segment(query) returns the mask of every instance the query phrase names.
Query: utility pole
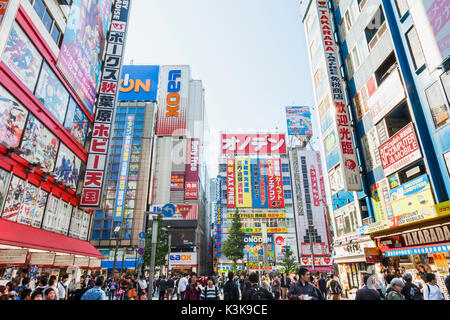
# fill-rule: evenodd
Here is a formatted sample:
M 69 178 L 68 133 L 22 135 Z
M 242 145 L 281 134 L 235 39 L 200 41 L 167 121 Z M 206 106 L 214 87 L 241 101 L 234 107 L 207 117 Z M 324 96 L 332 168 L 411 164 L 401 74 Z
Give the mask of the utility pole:
M 269 268 L 268 263 L 268 256 L 267 247 L 268 243 L 267 228 L 267 224 L 265 221 L 262 225 L 262 240 L 263 244 L 264 260 L 264 271 L 267 272 L 268 272 Z
M 113 273 L 113 277 L 115 277 L 116 269 L 117 255 L 119 244 L 119 239 L 121 226 L 120 224 L 116 226 L 114 230 L 116 241 L 115 252 L 114 256 Z
M 152 249 L 151 253 L 150 270 L 149 278 L 148 295 L 148 299 L 151 300 L 153 295 L 153 282 L 155 265 L 156 251 L 157 241 L 158 225 L 157 214 L 149 214 L 149 217 L 151 217 L 153 221 L 152 230 Z
M 170 262 L 171 246 L 171 237 L 170 228 L 168 231 L 168 260 L 167 267 L 168 265 L 167 270 L 167 278 L 169 275 L 170 270 L 171 272 L 170 267 Z

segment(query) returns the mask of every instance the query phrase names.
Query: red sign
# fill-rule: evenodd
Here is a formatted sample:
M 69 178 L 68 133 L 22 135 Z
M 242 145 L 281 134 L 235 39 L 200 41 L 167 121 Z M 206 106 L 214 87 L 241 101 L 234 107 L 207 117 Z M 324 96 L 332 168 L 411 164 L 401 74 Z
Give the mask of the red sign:
M 229 159 L 228 161 L 227 159 L 227 205 L 229 208 L 233 208 L 236 206 L 235 191 L 235 164 L 233 159 Z
M 401 130 L 393 137 L 384 144 L 379 147 L 379 151 L 385 175 L 388 176 L 416 161 L 422 158 L 422 156 L 416 136 L 413 124 L 411 123 Z
M 316 172 L 316 171 L 313 166 L 310 170 L 311 181 L 312 185 L 313 196 L 314 206 L 319 207 L 320 207 L 320 199 L 318 182 Z
M 269 202 L 269 208 L 285 208 L 283 186 L 281 168 L 281 164 L 280 159 L 266 159 L 267 169 L 268 192 Z
M 221 142 L 222 150 L 222 154 L 286 154 L 286 139 L 285 135 L 267 134 L 251 134 L 247 135 L 243 134 L 223 134 Z
M 185 178 L 185 200 L 197 200 L 198 196 L 199 166 L 199 157 L 200 139 L 190 139 L 188 142 L 187 154 L 187 158 Z
M 198 208 L 196 204 L 191 204 L 193 205 L 176 205 L 176 211 L 173 217 L 169 218 L 164 218 L 164 220 L 197 220 L 197 208 Z

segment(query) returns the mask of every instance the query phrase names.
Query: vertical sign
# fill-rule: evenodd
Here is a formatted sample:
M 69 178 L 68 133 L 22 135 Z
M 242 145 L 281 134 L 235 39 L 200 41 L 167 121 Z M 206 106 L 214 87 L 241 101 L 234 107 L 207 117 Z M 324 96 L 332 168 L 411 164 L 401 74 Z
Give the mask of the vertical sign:
M 216 256 L 219 257 L 221 256 L 221 248 L 222 232 L 221 228 L 222 228 L 221 204 L 222 198 L 222 178 L 219 174 L 217 177 L 216 192 L 216 202 L 217 200 L 216 207 Z
M 252 208 L 252 192 L 251 188 L 250 163 L 250 158 L 244 158 L 235 160 L 236 166 L 236 181 L 237 197 L 236 208 Z
M 253 159 L 251 166 L 252 177 L 253 199 L 253 208 L 267 208 L 268 206 L 267 189 L 267 185 L 265 173 L 265 160 Z
M 284 194 L 282 178 L 281 169 L 281 164 L 280 159 L 266 159 L 267 167 L 267 178 L 268 188 L 269 208 L 285 208 L 284 198 Z
M 235 208 L 236 204 L 236 195 L 235 174 L 235 164 L 234 159 L 228 159 L 227 162 L 227 207 L 230 208 Z
M 316 170 L 314 166 L 315 165 L 311 165 L 310 169 L 311 185 L 312 189 L 313 199 L 314 206 L 319 207 L 320 207 L 320 200 L 319 187 Z
M 346 107 L 346 98 L 341 76 L 339 70 L 337 48 L 333 35 L 332 21 L 326 1 L 316 0 L 318 9 L 318 15 L 320 22 L 321 34 L 323 42 L 324 53 L 327 66 L 327 70 L 332 96 L 333 104 L 335 108 L 335 117 L 334 121 L 337 129 L 339 145 L 338 147 L 340 158 L 341 168 L 343 168 L 345 180 L 345 187 L 346 191 L 358 191 L 362 190 L 362 186 L 356 154 L 354 146 L 351 123 L 348 111 Z
M 198 174 L 199 166 L 199 157 L 200 139 L 191 139 L 188 143 L 187 158 L 185 180 L 185 200 L 198 200 L 198 195 L 199 173 Z
M 3 0 L 1 1 L 0 2 L 0 26 L 2 21 L 4 15 L 5 15 L 6 10 L 9 0 Z
M 113 119 L 118 91 L 124 46 L 126 39 L 129 8 L 131 1 L 116 1 L 112 8 L 112 18 L 110 30 L 108 37 L 106 54 L 103 69 L 100 93 L 97 102 L 92 138 L 86 170 L 80 204 L 80 208 L 99 208 L 102 197 L 102 189 L 105 178 L 105 170 L 107 161 L 109 140 L 112 136 Z
M 119 178 L 119 184 L 117 190 L 115 205 L 114 218 L 114 222 L 122 222 L 123 218 L 125 199 L 127 188 L 128 176 L 128 172 L 130 160 L 134 128 L 135 116 L 130 114 L 127 119 L 126 130 L 124 139 L 120 165 Z

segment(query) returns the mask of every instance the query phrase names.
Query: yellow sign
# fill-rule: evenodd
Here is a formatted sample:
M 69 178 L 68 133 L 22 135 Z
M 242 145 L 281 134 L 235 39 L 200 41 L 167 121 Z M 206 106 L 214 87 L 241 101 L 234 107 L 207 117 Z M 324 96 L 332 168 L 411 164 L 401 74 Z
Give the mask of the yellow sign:
M 439 216 L 443 216 L 450 215 L 450 201 L 446 201 L 448 202 L 445 202 L 438 204 L 435 206 L 437 215 Z
M 246 218 L 259 219 L 281 218 L 286 218 L 286 213 L 239 213 L 240 218 L 242 219 Z M 227 218 L 230 219 L 234 218 L 235 214 L 227 214 Z
M 267 233 L 269 234 L 288 233 L 288 232 L 287 228 L 267 228 Z M 242 228 L 242 231 L 247 234 L 262 234 L 262 228 Z M 231 228 L 227 228 L 228 232 L 231 232 Z
M 449 265 L 446 257 L 444 253 L 433 253 L 433 257 L 435 262 L 436 267 L 440 268 L 444 268 L 447 270 L 449 267 Z
M 236 177 L 236 208 L 252 208 L 252 192 L 251 173 L 250 158 L 235 159 L 235 163 L 236 171 L 235 169 Z

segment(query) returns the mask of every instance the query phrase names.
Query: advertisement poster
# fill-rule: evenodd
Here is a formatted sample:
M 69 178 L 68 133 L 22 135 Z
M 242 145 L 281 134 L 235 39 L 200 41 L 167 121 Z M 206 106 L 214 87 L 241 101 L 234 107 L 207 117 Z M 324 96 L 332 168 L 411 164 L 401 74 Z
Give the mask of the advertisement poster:
M 75 190 L 76 190 L 78 181 L 81 164 L 81 160 L 62 143 L 61 142 L 54 172 L 56 176 L 55 179 L 62 182 L 66 185 Z
M 13 221 L 13 222 L 17 221 L 17 217 L 20 212 L 23 200 L 27 182 L 21 179 L 14 175 L 11 180 L 11 181 L 3 210 L 2 214 L 2 218 L 8 220 Z
M 39 195 L 39 188 L 30 183 L 27 183 L 20 212 L 17 219 L 17 222 L 23 224 L 27 225 L 31 225 L 32 220 L 34 215 L 35 205 L 36 207 L 36 201 Z
M 16 22 L 14 22 L 2 55 L 2 61 L 32 93 L 33 92 L 39 75 L 39 72 L 43 59 L 37 50 Z
M 10 175 L 12 175 L 8 172 L 0 168 L 0 212 L 1 210 L 6 197 L 9 185 Z
M 19 146 L 20 140 L 22 136 L 25 125 L 28 112 L 26 108 L 21 105 L 0 85 L 0 144 L 8 148 L 14 148 Z
M 58 214 L 59 204 L 60 200 L 54 196 L 55 195 L 50 194 L 48 200 L 43 221 L 42 226 L 43 229 L 51 232 L 59 232 L 57 231 L 58 225 Z
M 336 146 L 337 140 L 336 138 L 336 134 L 335 130 L 332 130 L 330 134 L 324 139 L 324 144 L 326 155 L 329 155 L 331 152 Z
M 187 158 L 185 174 L 185 200 L 198 200 L 199 169 L 199 165 L 200 139 L 189 139 L 187 146 Z
M 39 121 L 32 115 L 29 116 L 21 146 L 21 150 L 23 151 L 22 157 L 31 163 L 37 163 L 41 164 L 41 170 L 48 173 L 53 171 L 57 153 L 59 142 L 57 138 Z
M 268 208 L 268 201 L 267 180 L 265 164 L 265 160 L 257 159 L 251 159 L 252 184 L 253 192 L 252 191 L 253 208 Z
M 383 192 L 380 183 L 377 183 L 371 186 L 372 201 L 374 205 L 375 212 L 376 218 L 376 222 L 380 222 L 387 221 L 387 217 L 388 218 L 384 200 Z
M 3 20 L 3 16 L 5 15 L 9 0 L 3 0 L 1 1 L 0 2 L 0 26 L 2 21 Z
M 62 84 L 50 68 L 47 63 L 44 63 L 38 81 L 35 93 L 35 95 L 38 99 L 53 116 L 63 125 L 64 121 L 68 105 L 69 99 L 69 94 Z
M 198 208 L 197 204 L 183 205 L 179 204 L 181 205 L 175 205 L 176 209 L 175 214 L 170 218 L 163 218 L 166 220 L 197 220 L 197 212 Z
M 263 248 L 263 240 L 261 235 L 245 235 L 244 238 L 245 245 L 244 250 L 244 256 L 243 261 L 247 262 L 254 262 L 263 261 L 263 255 L 264 257 Z M 267 249 L 268 254 L 268 258 L 269 262 L 273 262 L 275 255 L 274 240 L 273 235 L 268 235 L 268 251 Z
M 33 227 L 40 228 L 41 226 L 42 221 L 49 194 L 45 191 L 41 189 L 40 189 L 34 210 L 31 224 Z
M 216 193 L 215 198 L 216 202 L 215 206 L 216 216 L 216 227 L 215 225 L 216 231 L 215 242 L 216 256 L 221 256 L 222 244 L 222 179 L 221 175 L 217 175 L 216 186 Z
M 74 0 L 72 4 L 63 41 L 59 55 L 57 65 L 88 110 L 92 113 L 96 94 L 96 89 L 99 79 L 106 39 L 109 18 L 111 13 L 112 0 L 94 0 L 90 1 Z
M 278 134 L 223 134 L 221 140 L 222 150 L 222 154 L 287 154 L 286 137 L 287 136 Z
M 295 235 L 287 234 L 276 234 L 275 236 L 274 234 L 275 244 L 275 248 L 276 258 L 278 265 L 284 259 L 287 248 L 289 248 L 292 253 L 293 253 L 292 257 L 296 261 L 298 261 L 297 244 Z
M 284 199 L 284 194 L 280 159 L 266 159 L 267 169 L 267 178 L 268 188 L 269 208 L 285 208 Z
M 250 158 L 243 158 L 239 159 L 235 159 L 236 191 L 236 208 L 248 208 L 252 207 L 252 191 L 250 171 L 251 170 L 250 163 Z
M 310 112 L 309 107 L 286 107 L 288 135 L 298 135 L 309 136 L 313 134 L 312 127 L 311 113 Z
M 180 173 L 172 172 L 171 179 L 171 186 L 170 191 L 184 191 L 185 176 L 184 173 Z
M 157 95 L 159 79 L 159 72 L 160 66 L 155 66 L 129 65 L 127 66 L 123 66 L 121 76 L 118 101 L 157 101 Z
M 228 159 L 227 162 L 227 207 L 230 208 L 234 208 L 236 205 L 236 197 L 235 172 L 235 164 L 234 159 Z
M 84 113 L 79 106 L 77 106 L 74 100 L 71 97 L 70 100 L 69 105 L 64 126 L 79 143 L 84 146 L 89 125 L 89 121 L 87 117 Z

